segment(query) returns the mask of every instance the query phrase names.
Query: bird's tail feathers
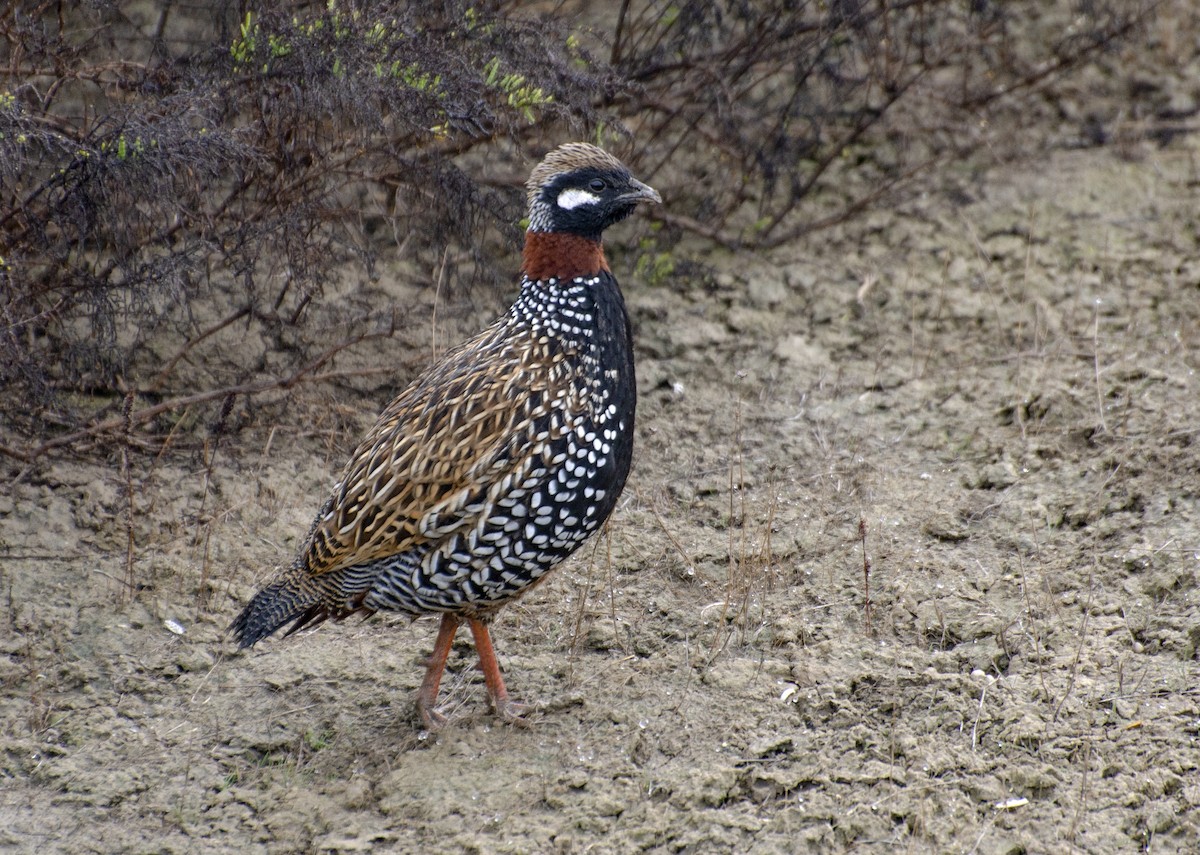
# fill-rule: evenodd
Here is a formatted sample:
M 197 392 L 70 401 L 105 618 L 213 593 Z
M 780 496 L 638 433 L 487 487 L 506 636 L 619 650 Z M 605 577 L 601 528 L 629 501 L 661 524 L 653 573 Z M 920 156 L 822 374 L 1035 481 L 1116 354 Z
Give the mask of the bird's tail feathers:
M 284 575 L 257 593 L 235 620 L 230 624 L 229 631 L 240 648 L 246 648 L 267 637 L 291 621 L 296 622 L 288 634 L 314 621 L 319 622 L 329 615 L 318 586 L 294 573 Z

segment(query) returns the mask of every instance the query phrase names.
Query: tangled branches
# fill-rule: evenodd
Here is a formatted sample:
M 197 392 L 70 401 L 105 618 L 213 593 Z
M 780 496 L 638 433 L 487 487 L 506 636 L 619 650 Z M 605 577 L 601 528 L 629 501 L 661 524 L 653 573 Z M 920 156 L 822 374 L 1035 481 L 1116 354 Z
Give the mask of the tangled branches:
M 804 2 L 778 0 L 750 3 L 693 0 L 681 3 L 624 4 L 612 41 L 613 66 L 639 87 L 617 96 L 622 115 L 640 118 L 636 139 L 649 160 L 672 175 L 672 183 L 695 191 L 690 213 L 672 205 L 665 214 L 667 220 L 730 247 L 771 248 L 851 217 L 944 159 L 962 155 L 981 144 L 988 115 L 1016 104 L 1030 110 L 1029 92 L 1116 48 L 1149 11 L 1130 3 L 1090 3 L 1085 14 L 1069 4 L 939 2 L 935 0 Z M 828 194 L 813 206 L 818 190 Z
M 299 383 L 365 337 L 390 334 L 397 316 L 371 300 L 337 307 L 337 329 L 308 330 L 338 269 L 371 280 L 378 256 L 417 258 L 429 269 L 455 249 L 452 277 L 487 279 L 497 250 L 509 251 L 519 236 L 520 180 L 529 160 L 565 137 L 592 136 L 619 147 L 668 197 L 662 241 L 688 230 L 730 247 L 774 247 L 864 210 L 939 161 L 979 146 L 986 115 L 1113 48 L 1147 13 L 1129 3 L 1092 2 L 1086 15 L 1069 3 L 965 4 L 948 0 L 760 0 L 630 0 L 601 10 L 569 0 L 547 14 L 532 14 L 515 0 L 476 4 L 461 0 L 263 4 L 262 10 L 215 0 L 210 4 L 156 4 L 157 17 L 144 17 L 146 4 L 13 3 L 0 17 L 0 381 L 6 395 L 5 426 L 43 440 L 22 448 L 0 445 L 0 454 L 29 461 L 51 448 L 78 447 L 110 434 L 131 394 L 133 422 L 152 437 L 167 429 L 153 420 L 180 407 Z M 235 327 L 252 346 L 230 354 L 217 341 Z

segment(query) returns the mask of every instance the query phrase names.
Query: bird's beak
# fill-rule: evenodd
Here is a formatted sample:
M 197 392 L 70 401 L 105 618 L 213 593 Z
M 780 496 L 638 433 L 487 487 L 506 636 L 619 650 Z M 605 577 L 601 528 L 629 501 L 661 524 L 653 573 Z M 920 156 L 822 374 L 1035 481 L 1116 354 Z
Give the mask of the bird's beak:
M 618 199 L 622 202 L 629 202 L 633 203 L 642 202 L 651 202 L 661 204 L 662 200 L 658 192 L 651 187 L 635 179 L 630 179 L 629 184 L 630 190 Z

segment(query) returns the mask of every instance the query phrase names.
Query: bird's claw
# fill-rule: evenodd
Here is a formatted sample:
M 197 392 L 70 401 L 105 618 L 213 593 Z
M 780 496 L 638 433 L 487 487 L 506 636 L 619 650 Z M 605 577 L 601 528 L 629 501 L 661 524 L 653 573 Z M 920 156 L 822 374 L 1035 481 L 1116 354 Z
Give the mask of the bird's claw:
M 439 712 L 430 705 L 422 703 L 419 699 L 416 705 L 416 711 L 421 722 L 426 730 L 432 733 L 436 733 L 444 728 L 448 720 L 446 716 Z
M 499 704 L 495 704 L 495 710 L 498 717 L 507 724 L 520 727 L 531 727 L 531 722 L 526 716 L 536 710 L 535 706 L 510 700 L 506 700 Z

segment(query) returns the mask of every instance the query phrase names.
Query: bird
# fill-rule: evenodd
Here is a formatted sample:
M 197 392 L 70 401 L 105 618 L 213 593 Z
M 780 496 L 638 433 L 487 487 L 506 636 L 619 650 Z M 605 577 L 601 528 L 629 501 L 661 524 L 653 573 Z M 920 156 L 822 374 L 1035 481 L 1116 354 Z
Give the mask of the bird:
M 528 212 L 518 295 L 510 308 L 489 326 L 440 357 L 389 403 L 355 449 L 331 494 L 322 505 L 294 561 L 251 599 L 228 629 L 241 649 L 248 648 L 290 623 L 286 636 L 329 619 L 340 620 L 354 613 L 398 612 L 414 618 L 440 614 L 440 626 L 415 702 L 416 715 L 427 730 L 436 731 L 448 721 L 436 708 L 439 686 L 456 633 L 464 621 L 469 626 L 492 708 L 503 721 L 526 725 L 529 708 L 509 697 L 488 628 L 497 611 L 538 584 L 609 519 L 631 469 L 637 396 L 630 324 L 622 293 L 603 252 L 602 232 L 632 214 L 639 203 L 662 203 L 658 191 L 636 179 L 618 158 L 593 144 L 572 141 L 551 150 L 532 171 L 525 187 Z

